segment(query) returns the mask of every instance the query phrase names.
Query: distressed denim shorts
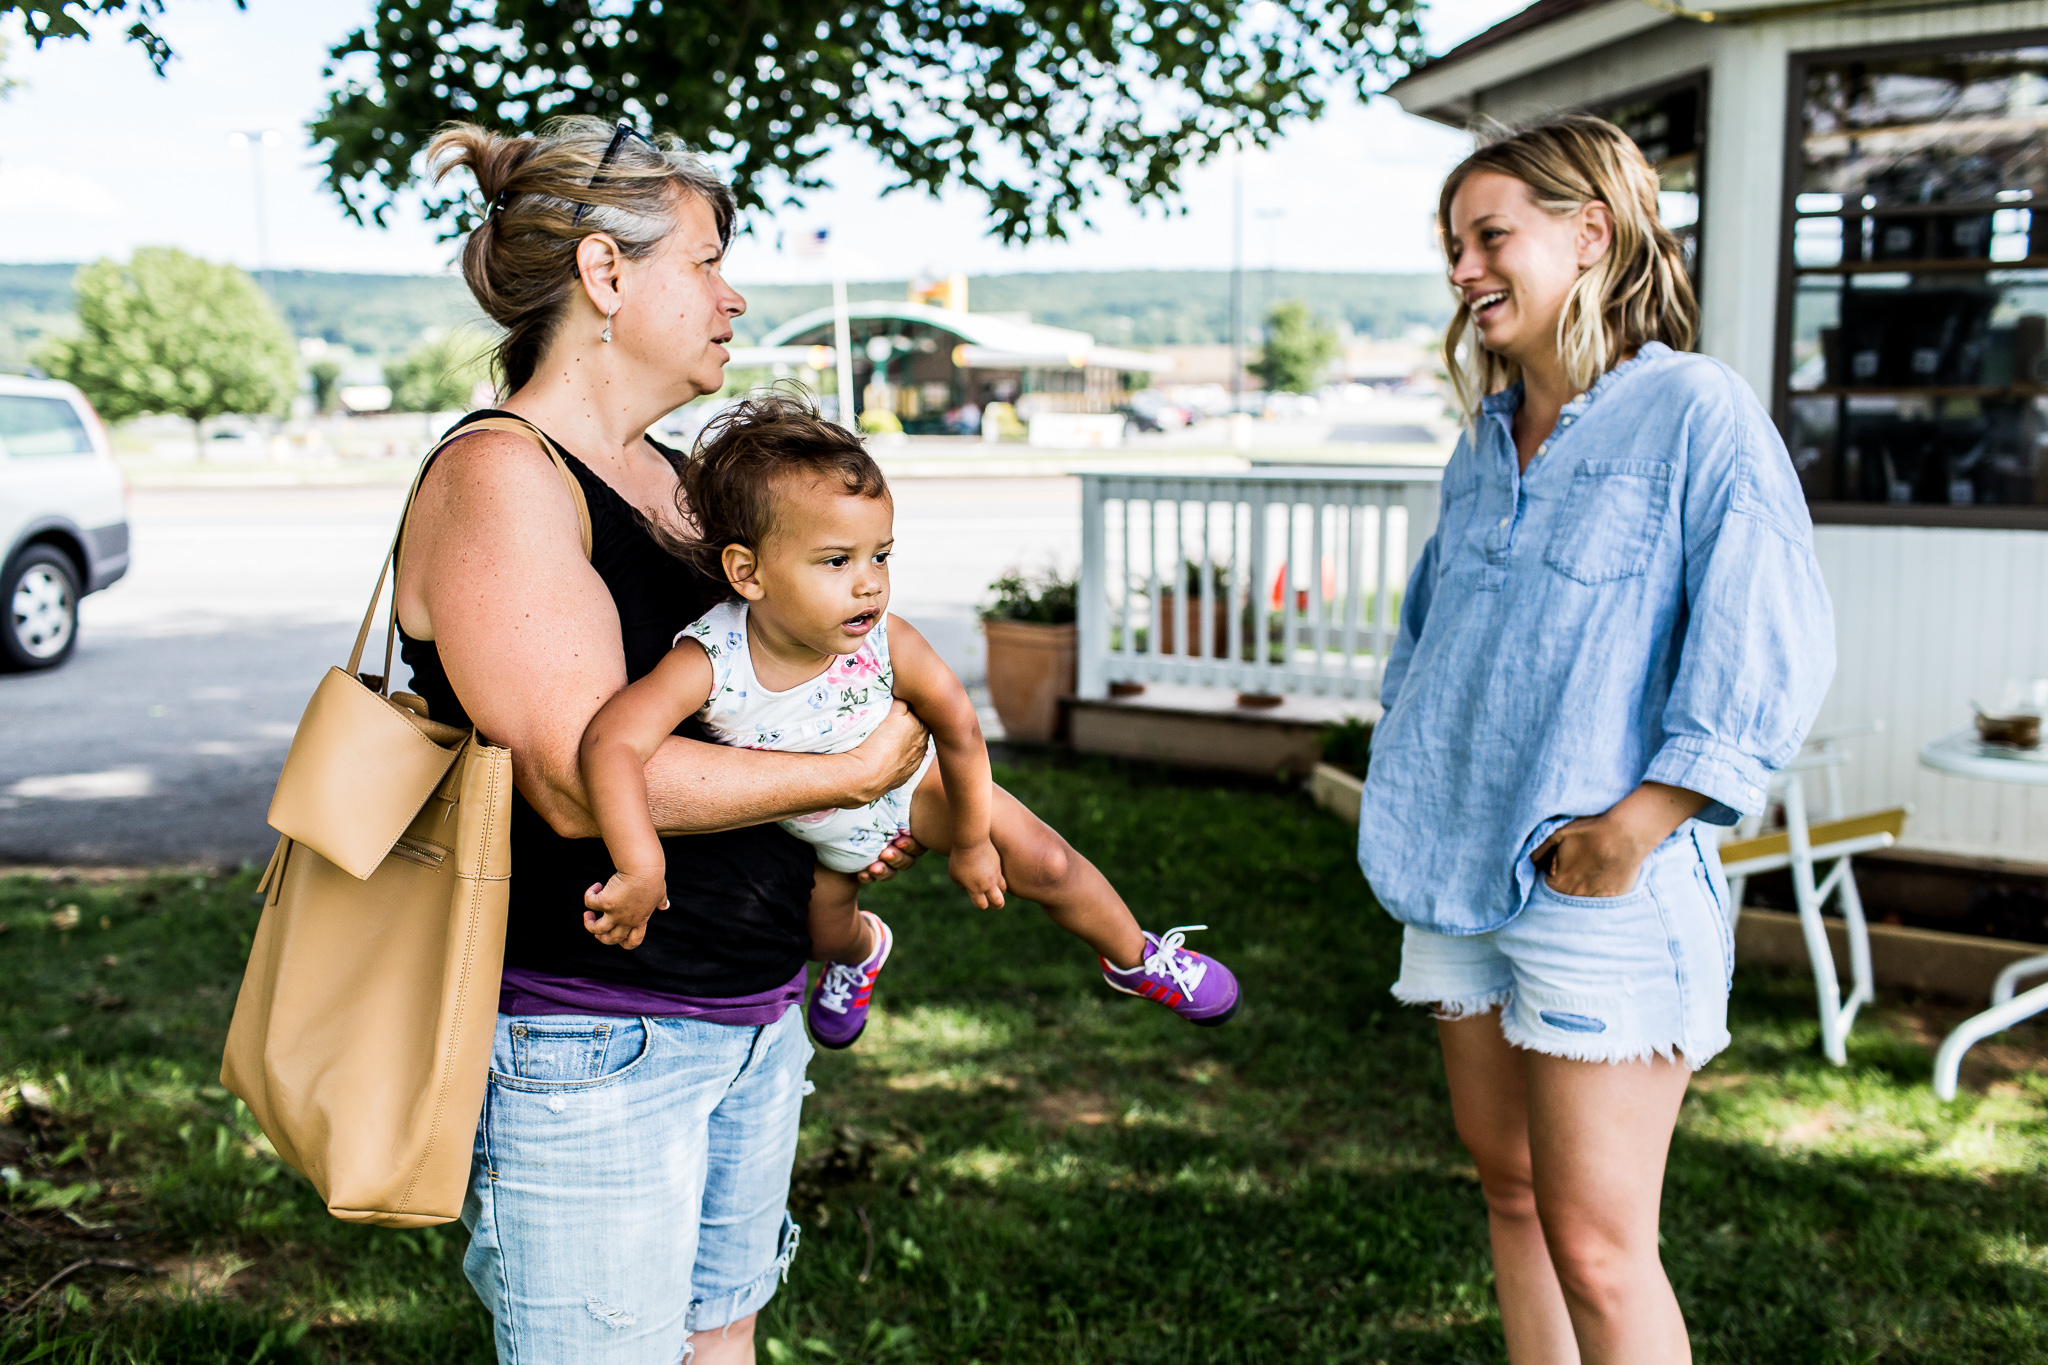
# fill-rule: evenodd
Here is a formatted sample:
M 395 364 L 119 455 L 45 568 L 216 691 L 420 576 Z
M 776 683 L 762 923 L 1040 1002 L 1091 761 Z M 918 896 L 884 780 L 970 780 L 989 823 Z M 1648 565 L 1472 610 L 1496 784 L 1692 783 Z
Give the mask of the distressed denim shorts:
M 764 1307 L 785 1275 L 800 1232 L 785 1209 L 811 1047 L 795 1005 L 776 1024 L 749 1028 L 688 1019 L 585 1016 L 498 1016 L 490 1080 L 463 1219 L 471 1234 L 464 1270 L 493 1318 L 498 1358 L 504 1365 L 676 1365 L 686 1358 L 689 1334 L 728 1326 Z
M 1651 853 L 1630 893 L 1612 898 L 1574 897 L 1555 892 L 1539 874 L 1523 912 L 1496 931 L 1457 937 L 1407 925 L 1394 995 L 1405 1003 L 1433 1005 L 1441 1018 L 1458 1018 L 1500 1007 L 1501 1032 L 1515 1046 L 1567 1059 L 1615 1063 L 1681 1054 L 1693 1070 L 1703 1066 L 1730 1042 L 1725 1020 L 1734 953 L 1725 884 L 1714 845 L 1689 822 Z

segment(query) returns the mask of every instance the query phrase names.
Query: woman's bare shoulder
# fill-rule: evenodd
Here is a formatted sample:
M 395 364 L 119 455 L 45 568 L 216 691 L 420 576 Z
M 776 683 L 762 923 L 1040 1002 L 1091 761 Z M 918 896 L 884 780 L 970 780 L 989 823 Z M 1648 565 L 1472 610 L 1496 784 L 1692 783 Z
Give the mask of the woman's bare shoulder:
M 442 511 L 496 516 L 518 525 L 541 525 L 564 520 L 572 529 L 576 523 L 573 504 L 560 470 L 535 441 L 518 433 L 487 430 L 464 435 L 441 450 L 423 481 L 414 513 L 432 519 Z

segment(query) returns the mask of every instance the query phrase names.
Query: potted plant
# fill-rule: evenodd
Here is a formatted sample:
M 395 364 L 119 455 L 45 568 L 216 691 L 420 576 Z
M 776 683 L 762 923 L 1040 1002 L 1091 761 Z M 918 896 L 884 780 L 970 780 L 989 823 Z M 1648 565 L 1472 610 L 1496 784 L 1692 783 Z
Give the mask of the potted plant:
M 987 644 L 987 687 L 1008 739 L 1028 743 L 1051 743 L 1059 732 L 1060 700 L 1074 694 L 1077 680 L 1077 582 L 1048 570 L 1030 577 L 1013 570 L 989 585 L 994 598 L 981 612 Z
M 1181 578 L 1185 590 L 1184 611 L 1181 597 L 1172 586 L 1161 589 L 1158 653 L 1175 656 L 1182 652 L 1178 642 L 1177 624 L 1184 618 L 1187 631 L 1187 653 L 1199 657 L 1202 653 L 1201 624 L 1202 568 L 1196 560 L 1187 559 Z M 1229 631 L 1232 607 L 1227 564 L 1216 563 L 1211 565 L 1212 587 L 1213 638 L 1209 652 L 1213 658 L 1229 658 Z

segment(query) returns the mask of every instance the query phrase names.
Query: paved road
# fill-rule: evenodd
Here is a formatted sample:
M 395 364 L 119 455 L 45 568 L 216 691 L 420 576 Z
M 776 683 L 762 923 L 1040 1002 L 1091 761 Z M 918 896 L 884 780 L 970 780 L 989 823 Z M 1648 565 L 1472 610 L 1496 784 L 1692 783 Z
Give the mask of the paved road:
M 225 864 L 266 857 L 274 838 L 263 823 L 271 789 L 305 699 L 327 666 L 343 662 L 404 492 L 395 486 L 138 491 L 130 507 L 137 567 L 127 580 L 86 602 L 80 644 L 68 665 L 51 673 L 0 676 L 0 863 Z M 1048 478 L 1004 480 L 899 480 L 895 609 L 921 627 L 971 686 L 981 682 L 981 646 L 972 611 L 989 581 L 1009 565 L 1075 564 L 1079 539 L 1079 481 Z

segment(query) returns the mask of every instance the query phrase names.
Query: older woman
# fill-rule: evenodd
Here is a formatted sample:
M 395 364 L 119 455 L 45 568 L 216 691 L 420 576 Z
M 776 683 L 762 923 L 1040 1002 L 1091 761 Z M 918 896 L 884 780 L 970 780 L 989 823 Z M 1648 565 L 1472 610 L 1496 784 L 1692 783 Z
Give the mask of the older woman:
M 506 330 L 498 355 L 508 393 L 502 410 L 543 430 L 564 453 L 589 507 L 593 548 L 585 560 L 573 498 L 546 454 L 522 435 L 486 430 L 450 443 L 436 455 L 411 514 L 397 599 L 405 659 L 435 718 L 470 725 L 513 752 L 516 778 L 509 927 L 493 1069 L 464 1220 L 472 1235 L 465 1268 L 494 1319 L 499 1358 L 508 1362 L 750 1362 L 754 1314 L 773 1295 L 798 1240 L 785 1206 L 810 1046 L 800 1024 L 812 855 L 772 821 L 824 808 L 863 804 L 908 780 L 925 754 L 926 730 L 901 710 L 859 750 L 830 757 L 726 749 L 680 733 L 648 765 L 649 801 L 666 838 L 671 904 L 630 954 L 585 932 L 582 894 L 612 871 L 578 773 L 577 746 L 587 721 L 613 692 L 644 674 L 722 590 L 665 553 L 658 537 L 682 532 L 676 454 L 647 438 L 648 427 L 677 406 L 720 387 L 733 320 L 746 304 L 720 277 L 735 211 L 727 186 L 681 148 L 591 119 L 563 119 L 533 138 L 507 138 L 470 125 L 444 129 L 428 152 L 437 177 L 469 169 L 490 209 L 464 248 L 464 274 L 480 306 Z

